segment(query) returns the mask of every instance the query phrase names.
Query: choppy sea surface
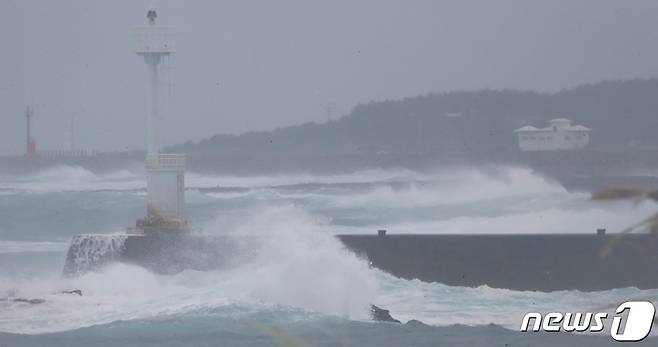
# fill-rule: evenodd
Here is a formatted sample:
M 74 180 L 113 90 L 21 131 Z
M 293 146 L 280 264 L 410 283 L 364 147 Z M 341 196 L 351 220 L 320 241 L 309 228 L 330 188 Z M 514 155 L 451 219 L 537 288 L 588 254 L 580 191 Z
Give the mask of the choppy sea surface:
M 0 346 L 13 345 L 110 345 L 194 345 L 287 346 L 290 341 L 316 346 L 369 346 L 432 345 L 437 337 L 456 344 L 467 343 L 453 337 L 472 338 L 475 345 L 518 339 L 515 333 L 525 312 L 613 310 L 620 302 L 639 298 L 657 301 L 658 291 L 626 288 L 590 293 L 567 291 L 548 293 L 515 291 L 485 287 L 467 288 L 402 279 L 369 267 L 368 263 L 345 250 L 331 235 L 345 233 L 374 233 L 383 227 L 390 233 L 592 233 L 602 226 L 612 233 L 649 216 L 658 206 L 653 203 L 594 203 L 587 193 L 568 192 L 557 183 L 522 168 L 449 169 L 421 173 L 408 170 L 371 170 L 339 175 L 216 176 L 187 173 L 187 213 L 200 233 L 272 234 L 262 252 L 249 262 L 227 270 L 211 272 L 185 271 L 176 275 L 156 275 L 136 266 L 119 264 L 74 279 L 60 276 L 69 240 L 76 234 L 98 233 L 103 234 L 120 233 L 145 213 L 145 176 L 140 172 L 122 171 L 99 175 L 78 167 L 63 166 L 24 176 L 0 176 Z M 400 321 L 418 320 L 427 325 L 396 325 L 370 322 L 369 304 L 386 308 Z M 17 302 L 13 298 L 44 299 L 40 304 Z M 584 343 L 601 344 L 595 337 L 584 337 Z M 84 296 L 60 293 L 79 288 Z M 524 340 L 526 345 L 542 345 L 539 340 Z M 561 342 L 548 339 L 547 345 Z

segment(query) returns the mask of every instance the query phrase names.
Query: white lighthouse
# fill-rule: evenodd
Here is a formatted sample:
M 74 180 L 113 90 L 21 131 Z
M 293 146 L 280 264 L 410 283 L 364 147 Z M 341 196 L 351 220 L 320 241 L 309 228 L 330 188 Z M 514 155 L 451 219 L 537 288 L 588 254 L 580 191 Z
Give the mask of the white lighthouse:
M 184 194 L 184 184 L 185 154 L 168 154 L 160 152 L 159 105 L 159 76 L 158 69 L 164 58 L 174 55 L 173 34 L 173 28 L 156 25 L 157 14 L 155 10 L 149 10 L 147 14 L 148 25 L 135 28 L 136 45 L 135 50 L 138 55 L 142 56 L 146 65 L 148 90 L 147 97 L 147 152 L 146 156 L 147 184 L 147 218 L 138 221 L 138 227 L 147 232 L 151 229 L 158 230 L 185 230 L 187 225 L 184 208 L 185 203 Z

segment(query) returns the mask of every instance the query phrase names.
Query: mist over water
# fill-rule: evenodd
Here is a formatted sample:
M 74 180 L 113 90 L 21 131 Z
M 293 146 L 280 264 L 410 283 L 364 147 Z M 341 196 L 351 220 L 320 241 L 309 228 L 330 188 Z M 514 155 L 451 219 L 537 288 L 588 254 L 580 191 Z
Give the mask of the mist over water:
M 291 175 L 248 177 L 213 176 L 191 173 L 186 177 L 188 213 L 198 232 L 215 235 L 227 235 L 241 241 L 245 256 L 226 270 L 209 272 L 187 271 L 171 276 L 158 276 L 138 267 L 119 263 L 74 279 L 60 276 L 68 241 L 74 234 L 119 232 L 145 213 L 144 176 L 127 171 L 98 175 L 78 167 L 59 167 L 25 177 L 3 176 L 0 186 L 0 298 L 43 298 L 47 302 L 37 305 L 0 300 L 0 331 L 32 334 L 69 330 L 120 321 L 136 322 L 171 317 L 185 321 L 205 317 L 227 322 L 247 320 L 310 321 L 329 319 L 367 321 L 370 303 L 387 308 L 400 320 L 418 319 L 433 325 L 470 324 L 498 324 L 514 330 L 527 310 L 586 310 L 614 304 L 632 297 L 656 297 L 658 292 L 628 288 L 587 294 L 574 291 L 550 293 L 520 292 L 488 288 L 463 288 L 399 279 L 370 267 L 368 263 L 346 250 L 332 235 L 340 233 L 374 233 L 383 227 L 390 233 L 593 233 L 602 226 L 612 233 L 648 216 L 655 210 L 656 204 L 592 203 L 586 193 L 573 193 L 527 169 L 504 167 L 481 170 L 463 168 L 420 173 L 408 170 L 373 170 L 341 175 Z M 82 289 L 84 296 L 61 294 L 61 290 Z

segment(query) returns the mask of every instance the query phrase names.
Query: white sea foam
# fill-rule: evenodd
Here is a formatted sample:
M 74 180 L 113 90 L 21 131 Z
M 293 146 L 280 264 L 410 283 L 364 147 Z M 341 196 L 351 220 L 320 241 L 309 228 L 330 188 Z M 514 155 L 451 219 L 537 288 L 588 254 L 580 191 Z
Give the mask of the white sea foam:
M 0 189 L 8 189 L 40 193 L 46 193 L 68 191 L 111 190 L 130 190 L 143 188 L 145 185 L 145 179 L 143 175 L 134 173 L 127 170 L 122 170 L 104 174 L 96 174 L 86 169 L 76 166 L 67 166 L 63 165 L 46 169 L 40 172 L 24 176 L 4 175 L 0 181 Z
M 623 204 L 615 204 L 611 206 L 592 206 L 578 210 L 563 209 L 554 207 L 533 211 L 497 215 L 474 216 L 465 215 L 436 220 L 404 221 L 386 226 L 389 233 L 408 234 L 543 234 L 586 234 L 595 233 L 597 229 L 603 228 L 612 233 L 619 232 L 656 212 L 657 204 L 648 202 L 634 208 Z M 337 234 L 344 233 L 350 234 L 361 233 L 370 233 L 374 231 L 362 226 L 336 226 L 332 231 Z
M 377 280 L 365 261 L 346 251 L 338 241 L 325 232 L 315 218 L 294 207 L 277 207 L 253 212 L 253 217 L 229 234 L 233 237 L 251 239 L 257 235 L 259 241 L 246 248 L 247 252 L 257 254 L 238 267 L 223 271 L 207 272 L 186 271 L 175 276 L 158 276 L 138 267 L 120 264 L 107 267 L 99 273 L 90 273 L 78 278 L 60 278 L 25 280 L 19 282 L 3 281 L 0 287 L 0 298 L 4 294 L 12 297 L 43 298 L 47 302 L 36 305 L 0 300 L 0 331 L 30 333 L 67 330 L 119 320 L 126 320 L 192 312 L 204 309 L 214 309 L 232 304 L 260 307 L 286 307 L 357 319 L 368 319 L 369 305 L 377 295 Z M 58 294 L 61 290 L 81 289 L 85 296 Z M 215 224 L 211 223 L 205 227 L 210 228 Z
M 656 203 L 648 202 L 635 206 L 626 202 L 602 203 L 592 202 L 588 193 L 570 193 L 558 184 L 523 168 L 503 168 L 491 174 L 475 170 L 447 171 L 424 177 L 425 181 L 408 181 L 396 184 L 381 183 L 359 188 L 280 190 L 273 188 L 256 188 L 240 192 L 209 193 L 204 195 L 230 203 L 241 202 L 260 206 L 292 203 L 317 213 L 328 219 L 340 218 L 366 222 L 353 225 L 334 225 L 330 232 L 337 233 L 370 233 L 383 226 L 393 233 L 591 233 L 600 228 L 605 228 L 610 232 L 619 231 L 650 215 L 657 207 Z M 340 209 L 340 215 L 333 215 L 335 209 Z
M 14 297 L 43 298 L 47 302 L 34 305 L 0 300 L 0 331 L 33 334 L 67 330 L 112 322 L 175 315 L 184 320 L 187 314 L 210 313 L 240 319 L 241 312 L 231 309 L 236 306 L 254 312 L 281 312 L 298 308 L 309 311 L 307 315 L 311 317 L 315 312 L 335 315 L 348 316 L 344 311 L 352 302 L 343 293 L 345 284 L 339 280 L 335 285 L 327 281 L 337 281 L 335 276 L 321 278 L 322 269 L 313 269 L 312 278 L 304 278 L 306 273 L 277 273 L 276 265 L 261 271 L 244 268 L 226 272 L 203 272 L 187 271 L 174 276 L 156 276 L 138 267 L 118 264 L 107 268 L 101 273 L 94 273 L 72 280 L 57 279 L 32 281 L 25 283 L 0 283 L 0 294 Z M 372 303 L 390 310 L 394 317 L 403 321 L 415 319 L 431 325 L 444 326 L 456 324 L 475 325 L 497 324 L 516 331 L 524 314 L 530 311 L 545 312 L 566 311 L 610 311 L 621 302 L 633 299 L 658 301 L 658 290 L 642 290 L 627 288 L 596 292 L 563 291 L 548 293 L 527 291 L 523 292 L 491 288 L 484 286 L 476 288 L 452 287 L 441 284 L 399 279 L 377 270 L 370 270 L 368 277 L 374 276 L 378 290 L 370 299 Z M 351 290 L 359 292 L 364 278 L 344 277 L 355 282 L 349 284 Z M 80 288 L 85 296 L 58 293 L 72 288 Z M 324 296 L 319 304 L 317 296 Z
M 438 174 L 432 177 L 426 177 L 424 181 L 414 181 L 397 188 L 391 185 L 382 185 L 364 192 L 334 196 L 324 195 L 328 200 L 329 204 L 343 208 L 351 208 L 361 206 L 366 206 L 370 208 L 408 208 L 434 206 L 442 204 L 455 204 L 514 196 L 529 196 L 552 193 L 568 195 L 564 188 L 554 182 L 550 182 L 527 169 L 513 168 L 493 176 L 472 170 L 461 170 Z
M 0 189 L 7 190 L 18 190 L 36 192 L 86 191 L 93 190 L 128 190 L 141 189 L 146 186 L 145 173 L 122 170 L 104 174 L 97 174 L 82 167 L 61 165 L 25 176 L 7 175 L 0 177 Z M 291 174 L 287 175 L 257 176 L 210 175 L 191 172 L 186 172 L 186 186 L 206 188 L 213 187 L 265 187 L 298 184 L 329 183 L 349 183 L 372 182 L 402 179 L 422 179 L 426 175 L 405 169 L 395 169 L 391 170 L 366 170 L 353 173 L 334 175 Z
M 435 172 L 421 173 L 405 169 L 377 169 L 357 171 L 352 173 L 329 175 L 296 174 L 265 176 L 241 176 L 200 174 L 192 172 L 186 173 L 186 186 L 201 188 L 228 187 L 236 188 L 262 188 L 304 184 L 344 184 L 365 183 L 412 182 L 411 189 L 416 188 L 416 194 L 425 190 L 424 184 L 441 187 L 444 191 L 443 197 L 450 196 L 456 199 L 466 199 L 471 200 L 497 194 L 519 192 L 529 193 L 562 190 L 557 184 L 550 182 L 527 169 L 502 167 L 485 171 L 466 169 L 445 169 Z M 146 184 L 145 173 L 122 170 L 104 174 L 97 174 L 81 167 L 73 166 L 58 166 L 25 176 L 7 175 L 0 177 L 0 189 L 10 195 L 13 191 L 50 192 L 104 190 L 130 190 L 143 189 Z M 376 200 L 386 200 L 387 190 L 370 192 L 371 198 L 367 196 L 362 198 L 369 202 Z M 242 193 L 212 193 L 219 197 L 234 197 L 249 194 L 247 191 Z M 409 195 L 410 200 L 422 202 L 427 199 L 417 195 Z
M 613 232 L 644 218 L 656 209 L 656 204 L 645 203 L 635 207 L 625 203 L 600 204 L 591 202 L 587 194 L 571 193 L 526 169 L 502 169 L 485 173 L 474 170 L 445 170 L 429 174 L 421 174 L 405 170 L 375 170 L 335 176 L 292 175 L 268 177 L 244 177 L 188 175 L 188 186 L 223 187 L 245 187 L 241 192 L 191 193 L 191 208 L 218 212 L 217 220 L 194 220 L 206 233 L 223 233 L 247 240 L 257 234 L 259 240 L 244 250 L 256 254 L 230 270 L 209 272 L 186 271 L 172 276 L 158 276 L 138 267 L 120 264 L 77 278 L 42 277 L 0 278 L 0 297 L 44 298 L 47 302 L 36 305 L 0 300 L 0 331 L 35 333 L 67 330 L 115 321 L 204 312 L 229 312 L 235 305 L 256 311 L 296 310 L 361 319 L 366 318 L 368 304 L 373 303 L 390 310 L 395 317 L 403 320 L 418 319 L 431 324 L 501 324 L 511 329 L 518 329 L 519 315 L 530 310 L 592 309 L 636 297 L 657 298 L 658 292 L 623 289 L 594 293 L 566 292 L 548 293 L 520 292 L 487 288 L 465 288 L 402 280 L 369 268 L 366 262 L 345 251 L 330 234 L 338 232 L 373 232 L 383 226 L 393 233 L 483 233 L 592 232 L 600 226 Z M 143 178 L 126 172 L 104 175 L 66 168 L 10 181 L 2 180 L 2 188 L 52 192 L 71 190 L 120 189 L 143 186 Z M 301 183 L 369 183 L 364 185 L 327 186 L 285 189 L 279 186 Z M 6 244 L 4 249 L 48 249 L 49 245 Z M 362 225 L 337 225 L 332 223 L 341 218 L 366 220 Z M 70 289 L 82 289 L 83 297 L 58 293 Z M 44 205 L 40 213 L 51 215 L 48 206 Z M 55 234 L 59 231 L 45 228 L 44 232 Z M 83 195 L 92 201 L 96 196 Z M 9 222 L 25 221 L 21 217 Z
M 658 301 L 658 290 L 641 290 L 634 288 L 626 288 L 595 292 L 565 291 L 550 292 L 518 291 L 492 288 L 485 286 L 474 288 L 448 286 L 438 283 L 428 283 L 417 280 L 405 280 L 396 278 L 380 271 L 377 277 L 382 287 L 376 303 L 390 310 L 396 318 L 403 320 L 416 319 L 432 325 L 442 326 L 456 324 L 476 325 L 497 324 L 512 330 L 517 330 L 526 312 L 611 312 L 622 302 L 630 300 L 641 300 Z
M 317 219 L 294 207 L 284 206 L 257 211 L 252 219 L 238 228 L 234 234 L 238 238 L 257 234 L 260 241 L 257 247 L 256 258 L 232 271 L 241 286 L 247 281 L 246 288 L 259 300 L 308 309 L 325 313 L 363 319 L 367 318 L 369 305 L 377 290 L 376 280 L 367 263 L 346 250 L 343 246 L 324 229 Z
M 427 175 L 406 169 L 374 169 L 370 170 L 362 170 L 351 173 L 331 175 L 295 174 L 281 174 L 269 176 L 243 176 L 221 175 L 209 175 L 190 172 L 186 174 L 186 185 L 192 187 L 267 187 L 302 184 L 341 183 L 360 183 L 377 182 L 399 180 L 419 180 L 426 179 Z
M 245 190 L 234 192 L 230 191 L 205 193 L 208 196 L 224 200 L 253 198 L 259 200 L 290 199 L 313 200 L 331 207 L 348 208 L 358 207 L 381 208 L 399 208 L 422 207 L 444 204 L 464 203 L 513 196 L 536 196 L 540 194 L 560 194 L 564 196 L 570 195 L 561 185 L 535 174 L 530 169 L 516 168 L 502 168 L 493 175 L 474 170 L 448 170 L 432 174 L 413 174 L 402 172 L 393 172 L 388 175 L 381 172 L 370 180 L 359 179 L 363 173 L 355 174 L 352 181 L 347 180 L 348 175 L 340 179 L 321 176 L 305 180 L 318 183 L 368 183 L 363 187 L 322 187 L 310 190 L 299 189 L 295 190 L 277 189 L 277 186 L 259 186 L 260 181 L 251 182 L 257 184 Z M 305 182 L 300 177 L 298 182 Z M 292 177 L 288 177 L 292 183 Z
M 65 242 L 40 242 L 18 241 L 14 241 L 6 240 L 4 241 L 0 241 L 0 254 L 9 253 L 37 252 L 61 252 L 66 250 L 69 244 Z

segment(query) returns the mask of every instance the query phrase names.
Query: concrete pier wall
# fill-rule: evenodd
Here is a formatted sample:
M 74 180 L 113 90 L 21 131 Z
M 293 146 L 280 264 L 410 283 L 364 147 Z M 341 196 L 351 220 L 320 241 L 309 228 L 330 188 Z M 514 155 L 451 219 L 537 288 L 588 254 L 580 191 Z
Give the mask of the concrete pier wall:
M 473 287 L 483 285 L 499 288 L 540 291 L 571 290 L 593 291 L 625 287 L 658 288 L 658 237 L 646 234 L 634 234 L 618 238 L 613 235 L 580 234 L 570 235 L 545 235 L 339 235 L 339 239 L 351 250 L 369 259 L 372 265 L 398 277 L 433 282 L 440 282 L 448 285 Z M 605 247 L 615 244 L 607 258 L 600 255 Z
M 167 232 L 149 234 L 148 236 L 132 235 L 126 239 L 121 260 L 123 262 L 137 264 L 158 273 L 176 273 L 186 269 L 191 269 L 203 271 L 220 269 L 231 264 L 235 260 L 238 250 L 232 239 L 225 237 L 211 237 L 203 235 L 166 233 Z
M 369 260 L 373 266 L 401 278 L 443 283 L 448 285 L 474 287 L 484 285 L 497 288 L 540 291 L 573 290 L 592 291 L 626 287 L 658 288 L 658 235 L 635 234 L 622 237 L 591 234 L 557 235 L 394 235 L 338 235 L 337 237 L 347 248 Z M 152 232 L 145 236 L 127 235 L 122 248 L 88 260 L 88 250 L 78 248 L 93 243 L 82 240 L 72 243 L 64 270 L 75 274 L 87 269 L 92 271 L 110 260 L 136 264 L 158 273 L 176 273 L 185 269 L 212 270 L 236 266 L 249 260 L 259 248 L 259 239 L 237 239 L 227 236 L 212 236 L 183 233 Z M 612 247 L 609 254 L 603 258 L 602 253 L 606 247 Z M 82 238 L 93 238 L 98 236 L 83 234 Z

